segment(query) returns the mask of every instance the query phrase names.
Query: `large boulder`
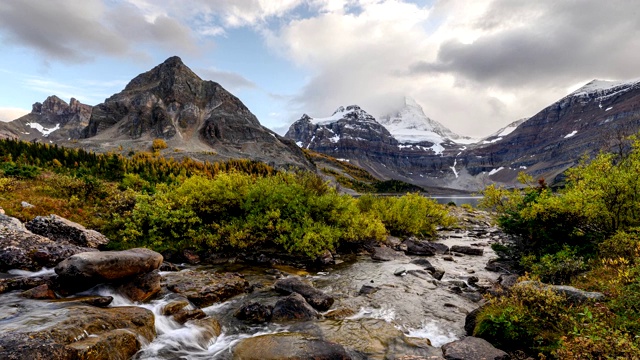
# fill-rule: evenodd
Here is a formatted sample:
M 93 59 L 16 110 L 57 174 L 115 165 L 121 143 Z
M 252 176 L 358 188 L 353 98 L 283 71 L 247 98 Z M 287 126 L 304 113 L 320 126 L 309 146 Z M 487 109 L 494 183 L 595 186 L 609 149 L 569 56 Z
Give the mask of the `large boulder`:
M 67 242 L 79 246 L 93 248 L 103 247 L 109 242 L 108 238 L 96 231 L 87 229 L 81 225 L 53 214 L 48 216 L 38 216 L 29 222 L 25 223 L 25 227 L 32 232 L 58 242 Z
M 296 293 L 302 295 L 309 304 L 319 311 L 326 311 L 334 304 L 334 298 L 306 283 L 297 277 L 289 277 L 284 279 L 281 279 L 275 282 L 274 287 L 276 291 L 287 294 Z
M 388 247 L 381 247 L 375 246 L 373 250 L 371 257 L 373 260 L 380 261 L 389 261 L 403 257 L 405 257 L 403 253 L 394 250 Z
M 129 281 L 118 286 L 117 291 L 127 297 L 132 301 L 145 302 L 161 291 L 161 280 L 162 278 L 156 269 L 155 271 L 137 276 L 133 278 Z
M 163 277 L 163 284 L 168 290 L 186 297 L 190 302 L 199 307 L 206 307 L 246 292 L 249 287 L 249 284 L 242 275 L 234 273 L 214 273 L 202 271 L 184 270 L 185 271 L 166 273 Z
M 59 280 L 63 286 L 70 288 L 79 289 L 87 288 L 97 284 L 104 283 L 118 282 L 151 272 L 157 269 L 162 264 L 163 258 L 161 254 L 145 248 L 137 248 L 123 251 L 87 252 L 74 255 L 61 262 L 55 267 L 55 272 L 59 275 Z
M 36 271 L 45 267 L 50 268 L 54 267 L 65 259 L 73 255 L 85 252 L 97 250 L 64 243 L 59 243 L 42 236 L 34 234 L 29 231 L 17 229 L 14 227 L 0 227 L 0 272 L 5 272 L 11 269 L 19 269 L 32 271 Z
M 28 231 L 20 220 L 16 218 L 5 215 L 4 216 L 4 213 L 0 214 L 0 228 L 4 228 L 12 230 L 23 231 Z
M 453 245 L 450 249 L 451 252 L 461 253 L 462 254 L 478 256 L 482 256 L 484 252 L 484 249 L 482 248 L 467 246 L 457 245 Z
M 294 359 L 335 360 L 344 360 L 351 359 L 343 347 L 339 344 L 323 341 L 305 334 L 295 333 L 279 333 L 253 337 L 241 340 L 236 346 L 233 351 L 233 359 L 238 360 L 271 360 Z
M 37 322 L 45 325 L 33 328 L 4 330 L 0 336 L 0 358 L 5 359 L 129 359 L 142 347 L 139 339 L 150 342 L 155 336 L 154 314 L 149 310 L 138 307 L 122 307 L 103 309 L 90 306 L 66 306 L 49 312 L 47 319 L 37 318 Z M 26 323 L 36 321 L 29 320 L 30 314 L 20 314 Z
M 294 293 L 277 301 L 272 311 L 272 320 L 276 322 L 289 321 L 303 321 L 315 319 L 318 317 L 318 313 L 309 305 L 301 295 L 297 293 Z
M 406 247 L 406 253 L 411 255 L 432 256 L 438 254 L 443 254 L 448 252 L 449 248 L 444 244 L 426 241 L 421 241 L 414 238 L 409 238 L 401 244 Z
M 490 343 L 483 339 L 474 337 L 466 337 L 463 339 L 449 343 L 442 346 L 443 356 L 448 360 L 509 360 L 510 358 L 507 353 L 492 346 Z
M 241 320 L 244 320 L 255 323 L 262 323 L 270 321 L 272 315 L 273 307 L 274 306 L 266 305 L 256 302 L 253 303 L 243 304 L 234 314 L 235 317 Z

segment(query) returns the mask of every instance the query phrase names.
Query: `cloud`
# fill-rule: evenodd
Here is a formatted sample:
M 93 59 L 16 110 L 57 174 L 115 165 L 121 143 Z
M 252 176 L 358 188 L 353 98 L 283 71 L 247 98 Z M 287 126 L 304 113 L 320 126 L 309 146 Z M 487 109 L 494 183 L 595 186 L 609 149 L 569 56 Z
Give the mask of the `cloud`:
M 0 107 L 0 121 L 3 122 L 9 122 L 29 113 L 30 111 L 24 109 L 7 107 Z
M 239 74 L 234 72 L 225 71 L 219 70 L 212 68 L 206 69 L 201 69 L 197 72 L 206 80 L 211 80 L 216 82 L 220 84 L 228 90 L 232 91 L 236 91 L 243 88 L 256 88 L 256 84 Z
M 106 5 L 102 0 L 53 0 L 49 1 L 29 0 L 5 0 L 0 3 L 0 37 L 3 41 L 12 45 L 23 46 L 34 49 L 45 57 L 71 63 L 89 62 L 99 55 L 116 56 L 141 56 L 138 45 L 153 44 L 169 48 L 195 52 L 195 42 L 188 28 L 168 17 L 160 16 L 149 22 L 137 7 L 127 4 Z
M 316 116 L 324 116 L 331 113 L 338 105 L 357 103 L 377 117 L 401 105 L 402 94 L 412 96 L 422 105 L 427 115 L 460 133 L 473 136 L 484 136 L 514 120 L 532 115 L 565 95 L 569 86 L 596 78 L 617 79 L 637 78 L 640 49 L 640 10 L 633 1 L 623 0 L 602 1 L 598 0 L 569 1 L 479 0 L 471 2 L 464 0 L 435 1 L 432 5 L 396 0 L 325 0 L 313 2 L 319 11 L 318 15 L 289 21 L 277 31 L 269 33 L 266 38 L 271 47 L 299 66 L 308 69 L 313 75 L 290 106 Z
M 119 80 L 112 80 L 103 82 L 88 80 L 76 79 L 73 81 L 74 85 L 70 85 L 67 83 L 63 83 L 50 79 L 51 78 L 26 76 L 23 83 L 25 87 L 43 94 L 44 96 L 55 95 L 67 101 L 73 97 L 86 104 L 94 105 L 99 103 L 116 92 L 121 90 L 126 85 L 127 81 Z

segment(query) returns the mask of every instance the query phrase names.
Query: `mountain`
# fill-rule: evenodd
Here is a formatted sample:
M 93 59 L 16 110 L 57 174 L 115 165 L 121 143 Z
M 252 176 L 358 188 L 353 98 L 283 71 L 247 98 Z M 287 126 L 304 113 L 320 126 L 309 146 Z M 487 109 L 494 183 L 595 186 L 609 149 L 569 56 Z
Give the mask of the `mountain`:
M 76 139 L 80 137 L 83 129 L 87 126 L 92 109 L 90 105 L 81 104 L 78 100 L 72 97 L 69 104 L 56 96 L 50 96 L 42 103 L 37 102 L 33 104 L 31 113 L 21 117 L 9 123 L 3 123 L 0 127 L 0 133 L 5 133 L 4 137 L 19 138 L 28 141 L 46 141 L 55 143 L 67 140 Z
M 346 107 L 340 106 L 330 117 L 314 118 L 305 114 L 291 125 L 285 137 L 294 140 L 300 147 L 313 150 L 340 159 L 346 160 L 365 169 L 381 180 L 397 179 L 421 186 L 437 186 L 447 184 L 440 176 L 450 165 L 445 160 L 450 152 L 457 153 L 461 146 L 447 139 L 416 138 L 411 142 L 401 142 L 393 136 L 391 132 L 371 115 L 356 105 Z
M 511 123 L 488 136 L 483 138 L 478 142 L 481 144 L 487 144 L 494 143 L 503 139 L 503 137 L 508 135 L 517 129 L 517 127 L 529 119 L 530 118 L 522 118 Z
M 594 80 L 539 112 L 508 133 L 503 134 L 499 140 L 477 147 L 466 152 L 462 164 L 471 176 L 489 176 L 490 180 L 510 183 L 514 182 L 518 172 L 524 170 L 535 177 L 544 177 L 551 183 L 567 169 L 577 164 L 582 155 L 592 156 L 602 150 L 610 151 L 619 147 L 624 136 L 637 133 L 640 128 L 640 79 L 626 82 L 615 82 Z
M 236 97 L 214 82 L 203 80 L 184 64 L 180 58 L 173 56 L 149 71 L 137 76 L 126 85 L 125 89 L 93 107 L 80 104 L 74 100 L 68 105 L 56 97 L 50 97 L 43 104 L 35 103 L 33 112 L 0 128 L 8 136 L 15 135 L 24 140 L 44 140 L 70 146 L 79 146 L 96 151 L 114 151 L 149 150 L 154 139 L 164 139 L 168 145 L 167 155 L 175 157 L 187 156 L 202 160 L 224 160 L 232 158 L 248 158 L 279 167 L 293 166 L 311 169 L 314 167 L 295 144 L 261 125 L 255 115 Z M 35 138 L 34 131 L 39 132 Z
M 440 144 L 448 140 L 452 140 L 458 143 L 474 143 L 476 140 L 469 137 L 464 137 L 455 133 L 440 123 L 426 116 L 421 106 L 413 99 L 409 97 L 405 97 L 405 102 L 403 107 L 396 112 L 380 117 L 378 121 L 382 125 L 391 133 L 394 138 L 403 143 L 414 143 L 427 141 Z

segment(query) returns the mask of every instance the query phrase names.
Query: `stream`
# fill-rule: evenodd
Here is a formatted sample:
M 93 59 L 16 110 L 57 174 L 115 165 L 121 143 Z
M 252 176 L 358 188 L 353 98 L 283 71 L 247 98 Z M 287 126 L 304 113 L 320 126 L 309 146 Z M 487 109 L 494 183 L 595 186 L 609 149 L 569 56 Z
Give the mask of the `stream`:
M 183 325 L 162 314 L 162 308 L 176 297 L 169 294 L 145 304 L 132 303 L 106 286 L 92 288 L 86 295 L 114 296 L 110 307 L 139 306 L 151 310 L 155 315 L 156 338 L 151 342 L 146 341 L 133 359 L 232 359 L 234 346 L 244 338 L 281 332 L 298 332 L 341 344 L 353 359 L 381 359 L 394 358 L 394 354 L 424 355 L 425 351 L 437 354 L 440 346 L 464 336 L 464 321 L 466 314 L 478 307 L 482 299 L 477 287 L 489 287 L 501 274 L 485 270 L 486 261 L 496 256 L 489 245 L 499 237 L 491 230 L 479 235 L 467 230 L 439 232 L 439 242 L 448 246 L 478 244 L 485 250 L 482 256 L 461 255 L 409 256 L 400 253 L 392 261 L 378 262 L 365 255 L 342 255 L 338 264 L 317 272 L 309 272 L 285 266 L 266 267 L 237 264 L 189 268 L 214 272 L 235 272 L 243 274 L 246 280 L 253 285 L 254 291 L 202 309 L 209 316 L 216 318 L 222 327 L 222 334 L 212 339 L 204 335 L 205 330 L 188 322 Z M 274 323 L 255 325 L 236 319 L 233 314 L 243 304 L 253 302 L 272 305 L 283 296 L 274 291 L 272 286 L 276 279 L 293 275 L 299 276 L 310 282 L 318 289 L 335 297 L 335 302 L 321 319 L 280 324 Z M 15 291 L 0 295 L 0 332 L 43 326 L 45 321 L 61 304 L 24 299 Z M 446 272 L 440 281 L 436 279 L 415 262 L 425 258 L 436 268 Z M 372 291 L 366 294 L 360 293 L 363 285 L 369 286 Z M 13 272 L 1 275 L 3 277 L 29 274 Z

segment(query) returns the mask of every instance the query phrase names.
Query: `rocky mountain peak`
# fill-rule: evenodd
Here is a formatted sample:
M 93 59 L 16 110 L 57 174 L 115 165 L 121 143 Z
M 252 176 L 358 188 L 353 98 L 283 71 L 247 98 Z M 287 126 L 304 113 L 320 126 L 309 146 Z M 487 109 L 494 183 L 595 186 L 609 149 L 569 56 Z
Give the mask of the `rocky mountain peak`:
M 176 87 L 180 88 L 180 85 L 191 83 L 195 84 L 204 81 L 188 67 L 186 66 L 178 56 L 172 56 L 152 69 L 135 77 L 125 88 L 124 91 L 146 91 L 154 88 L 158 88 L 166 91 Z

